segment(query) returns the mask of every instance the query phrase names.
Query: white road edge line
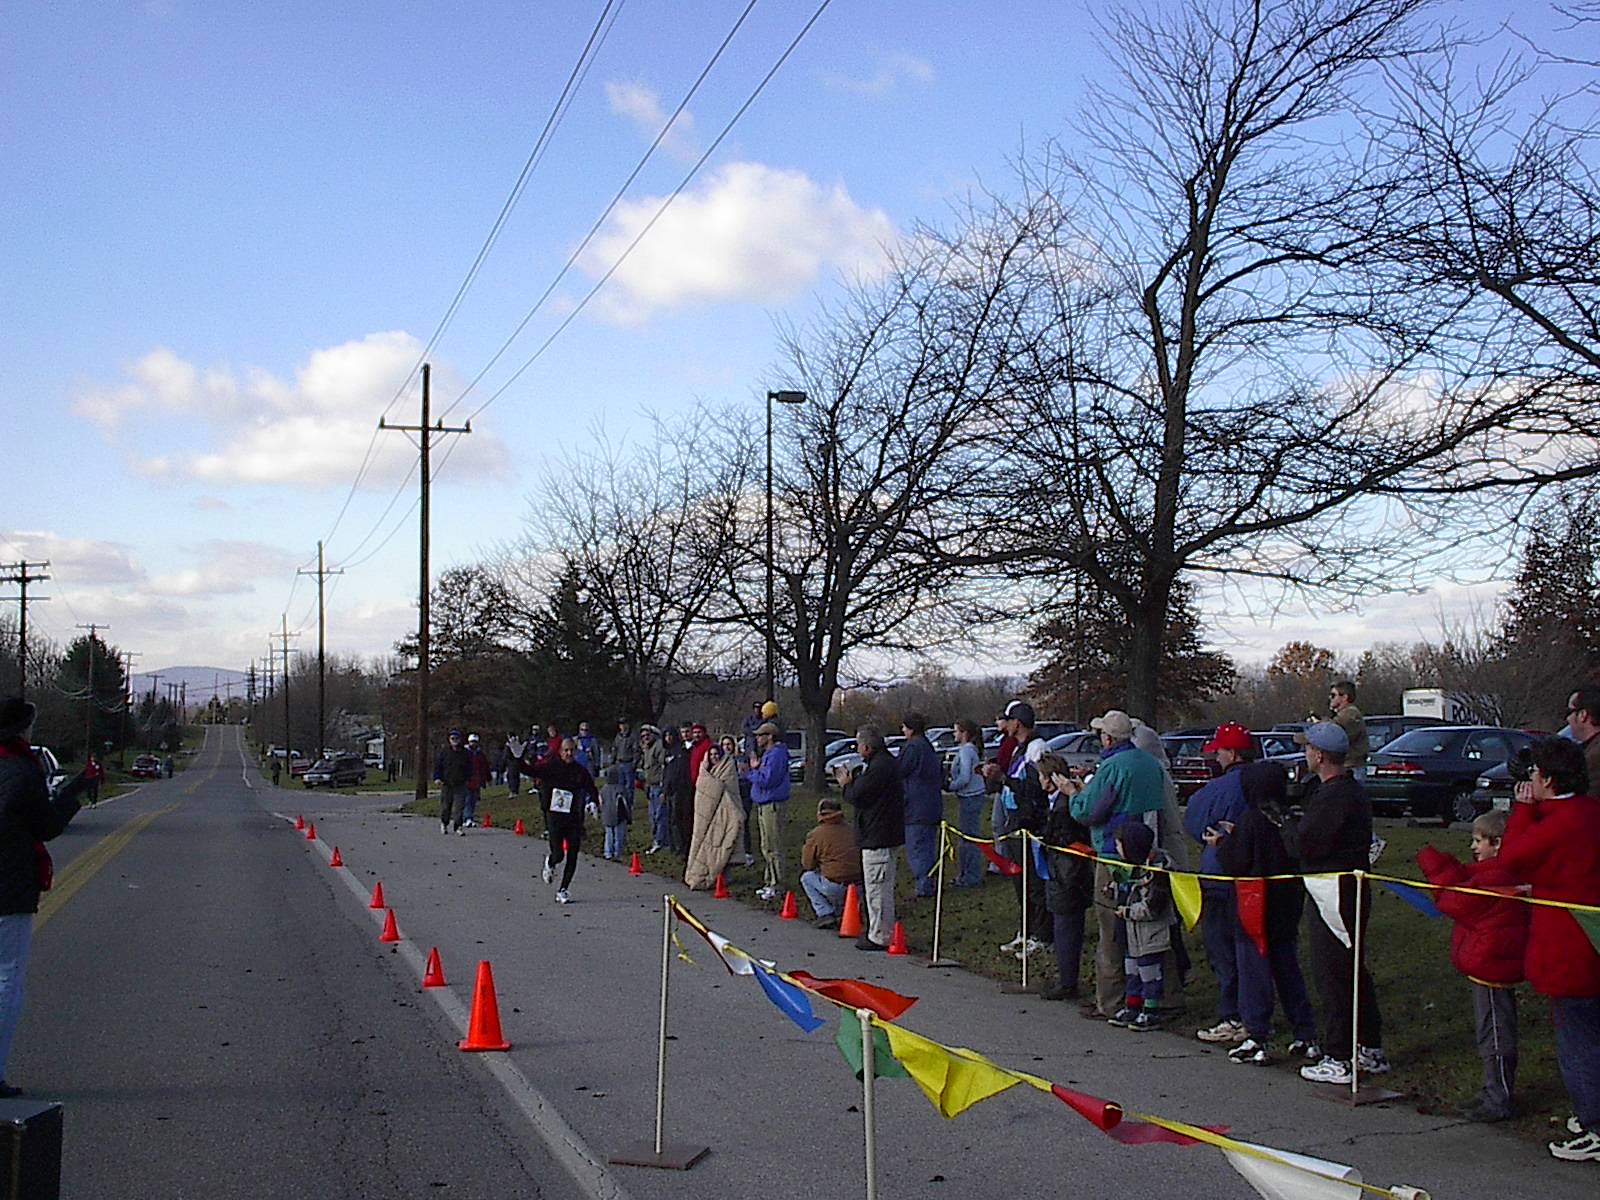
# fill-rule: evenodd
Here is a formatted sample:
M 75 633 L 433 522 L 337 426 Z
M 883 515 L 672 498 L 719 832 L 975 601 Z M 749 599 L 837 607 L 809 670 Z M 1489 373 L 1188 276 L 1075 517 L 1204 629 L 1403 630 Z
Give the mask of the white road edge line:
M 510 1100 L 522 1111 L 554 1157 L 564 1166 L 580 1188 L 596 1200 L 632 1200 L 631 1194 L 541 1091 L 502 1053 L 477 1054 L 477 1058 L 500 1083 Z M 439 1005 L 449 1023 L 465 1038 L 470 1020 L 467 1006 L 447 988 L 422 989 Z M 426 970 L 425 954 L 405 936 L 395 947 L 418 981 Z M 371 899 L 351 871 L 343 870 L 338 875 L 358 900 L 365 904 Z M 325 863 L 331 860 L 331 848 L 319 837 L 312 843 Z M 271 814 L 292 826 L 293 817 L 275 811 Z M 373 922 L 381 926 L 382 918 L 379 910 L 371 910 Z

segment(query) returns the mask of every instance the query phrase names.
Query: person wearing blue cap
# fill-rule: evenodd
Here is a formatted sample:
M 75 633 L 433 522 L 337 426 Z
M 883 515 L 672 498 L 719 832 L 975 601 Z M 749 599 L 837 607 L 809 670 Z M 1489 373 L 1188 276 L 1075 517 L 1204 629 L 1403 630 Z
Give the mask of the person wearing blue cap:
M 1301 1067 L 1301 1077 L 1314 1082 L 1350 1085 L 1353 1069 L 1350 1057 L 1354 1031 L 1361 1073 L 1382 1074 L 1391 1068 L 1382 1048 L 1382 1023 L 1377 997 L 1364 961 L 1358 961 L 1351 940 L 1358 905 L 1364 922 L 1370 912 L 1370 894 L 1349 872 L 1368 870 L 1373 827 L 1371 803 L 1363 787 L 1347 770 L 1348 734 L 1333 721 L 1315 723 L 1295 739 L 1306 747 L 1307 765 L 1317 780 L 1297 829 L 1296 850 L 1305 874 L 1340 873 L 1337 915 L 1315 911 L 1309 919 L 1310 963 L 1324 1014 L 1321 1061 Z M 1353 1031 L 1352 992 L 1359 978 L 1359 1028 Z M 1343 927 L 1336 932 L 1333 919 Z

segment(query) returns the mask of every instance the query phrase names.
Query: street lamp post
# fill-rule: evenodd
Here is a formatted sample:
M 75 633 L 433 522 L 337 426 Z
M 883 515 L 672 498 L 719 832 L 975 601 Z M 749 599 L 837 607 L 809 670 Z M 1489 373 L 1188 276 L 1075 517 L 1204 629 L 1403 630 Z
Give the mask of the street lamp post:
M 773 403 L 796 405 L 804 404 L 808 398 L 805 392 L 794 390 L 769 391 L 766 394 L 766 608 L 765 700 L 775 700 L 775 664 L 776 638 L 773 626 L 775 605 L 774 584 L 773 448 Z

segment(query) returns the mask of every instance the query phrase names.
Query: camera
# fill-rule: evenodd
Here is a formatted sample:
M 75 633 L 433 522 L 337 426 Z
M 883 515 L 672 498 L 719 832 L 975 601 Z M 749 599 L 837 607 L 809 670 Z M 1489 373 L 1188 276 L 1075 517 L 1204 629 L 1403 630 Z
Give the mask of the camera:
M 1532 749 L 1528 747 L 1524 747 L 1516 752 L 1514 756 L 1507 762 L 1507 769 L 1511 779 L 1518 783 L 1524 783 L 1530 780 L 1534 764 Z

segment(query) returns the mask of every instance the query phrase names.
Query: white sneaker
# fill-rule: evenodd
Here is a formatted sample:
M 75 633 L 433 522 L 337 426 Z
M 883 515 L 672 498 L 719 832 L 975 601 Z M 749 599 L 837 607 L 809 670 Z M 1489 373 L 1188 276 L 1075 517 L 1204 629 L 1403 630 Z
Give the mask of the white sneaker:
M 1566 1141 L 1548 1143 L 1548 1149 L 1552 1156 L 1562 1161 L 1600 1161 L 1600 1133 L 1590 1132 L 1583 1132 Z
M 776 889 L 765 885 L 756 892 L 757 897 L 764 901 L 770 901 L 776 898 Z
M 556 902 L 562 904 L 566 904 L 570 902 L 570 897 L 567 889 L 563 888 L 557 891 L 555 897 Z
M 1325 1055 L 1318 1063 L 1305 1065 L 1299 1069 L 1301 1077 L 1309 1081 L 1321 1083 L 1347 1085 L 1352 1081 L 1351 1064 Z
M 447 822 L 441 821 L 441 834 L 448 835 L 450 831 L 449 826 Z
M 1003 953 L 1010 953 L 1015 952 L 1021 949 L 1024 943 L 1024 936 L 1019 932 L 1012 940 L 999 946 L 999 950 Z
M 1046 944 L 1030 936 L 1024 946 L 1014 952 L 1014 957 L 1021 960 L 1028 956 L 1038 953 L 1045 948 Z
M 1362 1047 L 1358 1047 L 1358 1060 L 1360 1069 L 1363 1074 L 1378 1075 L 1388 1073 L 1391 1069 L 1391 1065 L 1384 1051 L 1379 1048 Z
M 1374 834 L 1369 846 L 1369 865 L 1376 865 L 1387 846 L 1387 840 Z
M 660 844 L 654 843 L 645 851 L 645 855 L 655 855 L 661 848 Z
M 1580 1134 L 1585 1131 L 1575 1115 L 1569 1117 L 1565 1124 L 1567 1131 L 1573 1134 Z
M 476 824 L 473 818 L 465 818 L 462 823 L 462 827 L 472 827 Z
M 1210 1027 L 1197 1030 L 1196 1037 L 1201 1041 L 1214 1044 L 1229 1043 L 1241 1043 L 1248 1040 L 1248 1034 L 1241 1021 L 1224 1019 Z
M 1230 1062 L 1238 1064 L 1267 1065 L 1272 1061 L 1268 1046 L 1251 1038 L 1247 1038 L 1228 1052 L 1227 1056 Z
M 463 825 L 456 828 L 456 832 L 458 836 L 465 836 L 465 826 Z
M 1314 1041 L 1296 1040 L 1290 1043 L 1287 1048 L 1287 1056 L 1293 1059 L 1302 1059 L 1314 1063 L 1319 1061 L 1323 1057 L 1320 1047 Z
M 542 868 L 541 875 L 542 882 L 548 885 L 553 881 L 553 870 L 547 859 Z

